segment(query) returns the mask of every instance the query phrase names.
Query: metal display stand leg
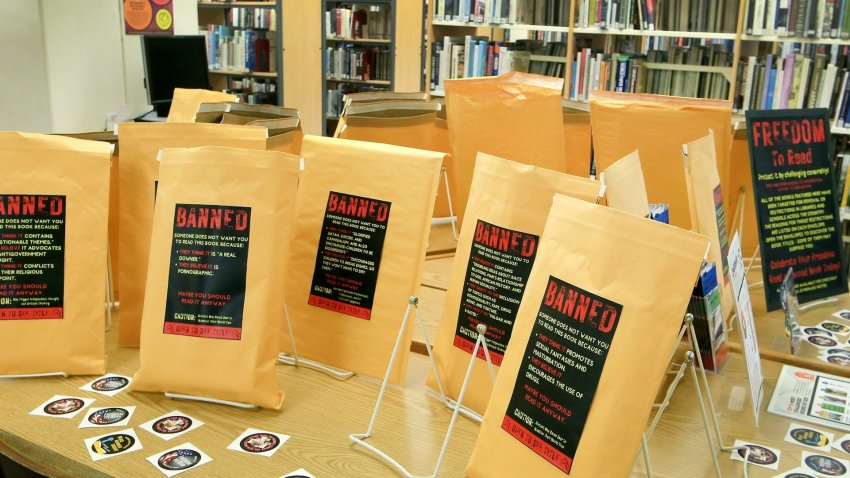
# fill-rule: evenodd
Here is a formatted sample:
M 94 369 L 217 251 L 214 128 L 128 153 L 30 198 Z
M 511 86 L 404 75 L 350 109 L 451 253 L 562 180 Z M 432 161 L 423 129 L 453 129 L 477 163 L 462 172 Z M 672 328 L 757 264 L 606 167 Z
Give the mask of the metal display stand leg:
M 462 413 L 468 416 L 463 410 L 462 401 L 468 385 L 479 347 L 483 347 L 489 364 L 489 354 L 484 336 L 487 327 L 482 324 L 477 325 L 477 337 L 463 383 L 457 399 L 452 408 L 453 413 L 444 438 L 433 472 L 429 475 L 414 475 L 397 461 L 381 450 L 365 441 L 373 433 L 382 402 L 389 380 L 410 315 L 411 309 L 415 311 L 416 318 L 425 336 L 426 349 L 439 386 L 442 399 L 448 403 L 438 371 L 433 356 L 425 328 L 418 309 L 418 298 L 411 296 L 408 301 L 408 305 L 400 329 L 375 405 L 368 429 L 366 433 L 349 435 L 350 440 L 378 456 L 399 471 L 407 478 L 435 478 L 442 464 L 458 415 Z
M 837 303 L 839 302 L 838 298 L 832 297 L 819 300 L 810 302 L 804 305 L 799 306 L 799 311 L 802 312 L 806 311 L 810 309 L 818 307 Z
M 285 365 L 294 366 L 301 366 L 319 371 L 339 380 L 345 380 L 353 376 L 354 372 L 334 368 L 330 366 L 317 361 L 300 358 L 297 353 L 296 340 L 293 331 L 292 325 L 286 304 L 284 304 L 284 315 L 290 339 L 291 349 L 291 354 L 281 352 L 278 358 L 278 362 Z
M 452 200 L 450 192 L 449 182 L 448 178 L 447 169 L 444 165 L 441 168 L 441 176 L 443 177 L 444 183 L 446 190 L 447 201 L 449 209 L 450 215 L 450 221 L 452 229 L 453 236 L 455 241 L 459 241 L 459 236 L 457 224 L 457 218 L 454 213 Z
M 105 289 L 106 291 L 106 302 L 105 306 L 106 318 L 106 332 L 112 327 L 112 313 L 117 304 L 114 300 L 114 286 L 112 270 L 111 249 L 107 240 L 107 250 L 106 279 Z
M 256 405 L 239 402 L 230 401 L 198 396 L 189 395 L 167 392 L 163 393 L 167 398 L 189 400 L 213 403 L 236 407 L 246 409 L 251 409 L 258 408 Z

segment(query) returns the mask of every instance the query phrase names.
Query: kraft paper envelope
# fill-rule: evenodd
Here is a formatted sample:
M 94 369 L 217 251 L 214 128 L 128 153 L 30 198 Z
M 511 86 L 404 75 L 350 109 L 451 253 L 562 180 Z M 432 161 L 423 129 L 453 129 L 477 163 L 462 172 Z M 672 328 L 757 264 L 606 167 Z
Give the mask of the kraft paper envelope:
M 626 212 L 642 217 L 649 217 L 649 207 L 643 173 L 638 152 L 635 151 L 617 161 L 603 171 L 606 189 L 605 194 L 608 206 Z
M 681 164 L 681 145 L 704 135 L 708 129 L 714 129 L 721 185 L 727 183 L 729 167 L 729 155 L 732 141 L 731 102 L 727 101 L 685 98 L 639 94 L 629 94 L 609 92 L 593 92 L 591 96 L 590 107 L 594 157 L 598 171 L 604 170 L 619 159 L 635 150 L 640 151 L 641 163 L 645 178 L 649 203 L 669 203 L 671 225 L 689 229 L 691 224 L 684 174 Z
M 210 146 L 226 146 L 261 150 L 266 148 L 267 133 L 264 128 L 249 126 L 182 123 L 121 123 L 118 130 L 121 152 L 121 160 L 119 174 L 119 203 L 120 213 L 119 236 L 120 257 L 118 279 L 121 292 L 121 312 L 118 325 L 119 333 L 119 343 L 124 346 L 137 346 L 139 342 L 139 329 L 141 320 L 150 245 L 150 238 L 155 202 L 156 182 L 158 178 L 158 164 L 156 160 L 160 148 Z
M 428 101 L 385 101 L 378 103 L 354 103 L 347 107 L 342 117 L 335 137 L 347 139 L 396 145 L 419 149 L 449 153 L 445 121 L 438 120 L 437 115 L 440 110 L 440 103 Z M 448 217 L 450 212 L 444 182 L 440 181 L 437 198 L 434 208 L 434 217 Z M 450 182 L 452 177 L 451 155 L 446 155 L 444 162 Z
M 452 197 L 458 221 L 462 222 L 471 183 L 476 155 L 479 151 L 552 170 L 563 171 L 565 166 L 564 151 L 564 133 L 561 102 L 562 79 L 515 72 L 495 77 L 446 80 L 445 85 L 449 133 L 453 159 L 454 181 L 452 188 Z
M 416 294 L 419 287 L 440 167 L 444 154 L 390 145 L 312 136 L 306 136 L 303 145 L 304 170 L 299 184 L 297 209 L 287 279 L 286 301 L 300 356 L 376 378 L 383 378 L 410 296 Z M 393 383 L 403 383 L 414 323 L 410 320 L 391 378 Z M 289 337 L 285 330 L 280 349 L 291 353 Z
M 684 145 L 684 166 L 686 173 L 686 183 L 688 187 L 692 221 L 692 230 L 709 238 L 711 242 L 709 259 L 716 264 L 717 278 L 721 288 L 721 302 L 724 317 L 729 317 L 734 307 L 734 300 L 727 259 L 729 244 L 726 222 L 726 210 L 724 206 L 723 194 L 717 168 L 714 134 L 710 130 L 708 135 Z
M 512 337 L 465 474 L 471 478 L 502 476 L 561 477 L 590 478 L 627 476 L 631 470 L 658 388 L 662 383 L 708 242 L 705 236 L 615 210 L 560 195 L 556 196 L 540 242 L 540 248 L 524 294 Z
M 294 154 L 300 154 L 301 143 L 303 139 L 303 133 L 299 111 L 297 109 L 261 104 L 246 104 L 234 102 L 222 102 L 218 103 L 201 103 L 194 117 L 194 123 L 213 123 L 245 125 L 262 127 L 268 129 L 267 150 L 279 151 Z
M 193 89 L 175 88 L 171 107 L 167 118 L 167 122 L 176 122 L 189 123 L 194 122 L 196 113 L 200 104 L 204 103 L 235 102 L 238 98 L 234 95 L 226 93 L 200 89 Z
M 567 100 L 562 101 L 565 155 L 566 165 L 565 173 L 581 177 L 589 177 L 590 173 L 591 147 L 591 139 L 590 116 L 588 112 L 575 110 L 568 105 Z
M 0 238 L 0 375 L 12 375 L 63 372 L 70 375 L 104 374 L 106 365 L 104 328 L 107 236 L 110 176 L 110 147 L 108 143 L 63 137 L 0 131 Z
M 554 194 L 559 193 L 594 203 L 600 191 L 600 182 L 510 161 L 478 152 L 467 210 L 449 280 L 444 308 L 434 345 L 436 364 L 447 395 L 457 400 L 477 336 L 475 325 L 482 323 L 488 326 L 486 336 L 490 353 L 497 371 L 507 347 L 522 292 L 538 251 L 537 246 L 547 218 Z M 480 350 L 463 401 L 464 405 L 479 413 L 484 413 L 492 388 L 492 383 L 482 350 Z M 436 391 L 438 387 L 432 372 L 427 384 Z
M 131 383 L 131 390 L 178 393 L 239 402 L 280 409 L 284 396 L 277 388 L 275 368 L 284 310 L 283 290 L 290 231 L 293 217 L 300 158 L 286 153 L 219 147 L 203 147 L 190 149 L 163 149 L 161 155 L 160 178 L 151 245 L 140 350 L 140 367 Z

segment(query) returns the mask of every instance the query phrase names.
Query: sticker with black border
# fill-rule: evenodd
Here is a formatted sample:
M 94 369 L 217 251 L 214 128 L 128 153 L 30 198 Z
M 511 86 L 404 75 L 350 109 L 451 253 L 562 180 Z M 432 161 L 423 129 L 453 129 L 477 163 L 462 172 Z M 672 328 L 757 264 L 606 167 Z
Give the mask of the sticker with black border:
M 796 423 L 792 423 L 786 432 L 785 441 L 791 443 L 816 449 L 823 452 L 829 452 L 835 439 L 834 434 L 805 425 L 801 425 Z
M 316 478 L 316 477 L 303 468 L 299 469 L 282 476 L 281 478 Z
M 842 348 L 832 348 L 821 351 L 822 354 L 831 355 L 843 355 L 849 357 L 850 357 L 850 349 Z
M 850 454 L 850 434 L 845 434 L 844 436 L 833 441 L 832 446 L 835 449 L 845 453 Z
M 55 395 L 30 412 L 30 415 L 51 417 L 58 418 L 71 419 L 93 403 L 95 399 L 77 397 L 62 395 Z
M 850 367 L 850 356 L 843 354 L 825 354 L 821 353 L 818 357 L 823 362 L 843 367 Z
M 822 335 L 810 335 L 805 338 L 805 341 L 814 346 L 820 349 L 827 349 L 836 347 L 840 345 L 838 341 L 833 338 Z
M 850 335 L 850 326 L 843 324 L 831 321 L 822 321 L 818 326 L 818 327 L 829 331 L 837 335 L 841 336 L 845 336 Z
M 160 416 L 139 426 L 144 430 L 147 431 L 167 441 L 184 434 L 187 432 L 203 425 L 204 423 L 177 410 Z
M 850 321 L 850 310 L 846 309 L 844 309 L 839 311 L 832 314 L 832 316 L 836 318 Z
M 783 472 L 774 476 L 773 478 L 818 478 L 810 472 L 810 470 L 800 467 L 794 469 Z
M 147 457 L 146 460 L 167 476 L 171 477 L 190 469 L 195 468 L 211 461 L 213 459 L 192 444 L 188 442 L 174 448 Z
M 822 476 L 833 477 L 846 477 L 850 476 L 850 462 L 820 453 L 815 453 L 804 451 L 802 455 L 801 466 Z
M 745 450 L 738 450 L 739 447 L 748 447 L 750 451 L 748 462 L 755 465 L 775 470 L 778 470 L 781 452 L 779 449 L 767 447 L 762 445 L 752 443 L 741 440 L 736 440 L 733 446 L 737 448 L 731 452 L 731 459 L 737 461 L 744 461 Z
M 132 452 L 143 448 L 141 442 L 133 429 L 129 428 L 121 431 L 113 432 L 84 440 L 85 445 L 92 460 L 97 461 L 115 456 Z
M 136 406 L 117 406 L 115 407 L 99 407 L 89 409 L 82 420 L 78 428 L 97 428 L 110 427 L 127 426 L 135 410 Z
M 816 335 L 820 335 L 830 337 L 834 337 L 834 335 L 831 331 L 817 327 L 812 326 L 810 327 L 805 327 L 802 329 L 805 334 L 809 336 Z
M 290 436 L 252 428 L 248 428 L 227 447 L 227 449 L 250 454 L 271 457 L 290 437 Z
M 79 388 L 80 390 L 97 393 L 108 396 L 113 396 L 127 388 L 131 380 L 131 377 L 114 374 L 107 374 L 89 382 Z

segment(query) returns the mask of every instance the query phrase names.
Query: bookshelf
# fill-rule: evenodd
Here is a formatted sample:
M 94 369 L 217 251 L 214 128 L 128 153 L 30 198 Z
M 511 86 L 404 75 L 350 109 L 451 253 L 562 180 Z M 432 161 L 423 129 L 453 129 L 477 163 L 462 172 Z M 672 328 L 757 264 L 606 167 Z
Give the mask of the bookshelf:
M 210 81 L 213 89 L 236 94 L 244 103 L 254 103 L 283 105 L 283 68 L 281 24 L 282 12 L 282 0 L 256 1 L 215 1 L 199 0 L 197 4 L 198 12 L 199 32 L 207 38 L 208 61 L 210 66 Z
M 323 134 L 334 131 L 341 110 L 342 98 L 346 93 L 375 90 L 392 90 L 394 85 L 396 48 L 395 44 L 396 0 L 376 0 L 356 1 L 322 0 L 322 82 L 324 94 L 322 104 Z

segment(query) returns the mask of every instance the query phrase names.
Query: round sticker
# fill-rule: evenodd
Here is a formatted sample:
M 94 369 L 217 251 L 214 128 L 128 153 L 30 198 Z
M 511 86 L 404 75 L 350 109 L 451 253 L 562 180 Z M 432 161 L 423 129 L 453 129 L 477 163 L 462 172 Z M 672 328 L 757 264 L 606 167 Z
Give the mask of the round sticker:
M 794 428 L 789 433 L 792 438 L 802 444 L 815 447 L 823 447 L 829 445 L 829 440 L 827 436 L 813 429 L 799 428 Z
M 106 408 L 104 409 L 98 410 L 92 413 L 88 417 L 88 421 L 93 424 L 98 425 L 108 425 L 120 422 L 129 416 L 129 410 L 122 408 Z
M 837 348 L 827 349 L 826 353 L 830 355 L 843 355 L 849 357 L 850 357 L 850 350 L 843 349 Z
M 805 464 L 815 471 L 828 476 L 839 476 L 844 474 L 847 472 L 847 468 L 837 460 L 831 457 L 823 455 L 810 455 L 805 458 Z
M 154 3 L 160 6 L 165 6 L 169 4 L 173 0 L 152 0 Z
M 157 26 L 160 30 L 168 30 L 172 25 L 172 16 L 170 12 L 165 9 L 160 9 L 157 13 L 155 18 Z
M 106 377 L 96 381 L 92 383 L 90 387 L 94 390 L 99 391 L 113 391 L 121 389 L 125 387 L 129 384 L 129 380 L 123 377 Z
M 845 325 L 832 322 L 823 322 L 820 326 L 821 328 L 837 333 L 847 333 L 850 329 Z
M 821 335 L 810 335 L 806 340 L 815 345 L 825 347 L 833 347 L 839 344 L 834 339 Z
M 153 14 L 152 8 L 150 2 L 147 0 L 124 0 L 124 14 L 127 25 L 134 30 L 144 30 L 151 22 Z
M 784 477 L 782 478 L 816 478 L 812 475 L 796 472 L 792 472 L 782 476 Z
M 843 355 L 830 355 L 825 359 L 830 363 L 843 366 L 850 366 L 850 357 Z
M 179 433 L 184 431 L 191 427 L 192 421 L 189 417 L 181 416 L 169 416 L 156 421 L 152 426 L 152 427 L 156 432 L 164 434 L 170 434 Z
M 240 441 L 240 447 L 247 452 L 256 453 L 260 453 L 272 450 L 280 444 L 280 441 L 278 437 L 272 434 L 266 433 L 254 433 L 247 436 Z
M 768 465 L 778 462 L 778 457 L 774 452 L 762 446 L 751 444 L 746 444 L 750 451 L 748 461 L 751 463 L 763 465 Z M 738 449 L 738 453 L 743 459 L 746 453 L 744 450 Z
M 821 335 L 831 337 L 832 333 L 827 330 L 822 329 L 817 327 L 807 327 L 802 330 L 808 335 Z
M 160 467 L 167 470 L 184 470 L 196 465 L 201 459 L 200 453 L 194 450 L 188 449 L 178 449 L 164 454 L 159 457 L 157 462 Z
M 129 449 L 134 445 L 136 441 L 132 436 L 125 434 L 112 434 L 95 441 L 91 446 L 91 450 L 97 454 L 108 455 L 120 453 Z
M 847 453 L 850 453 L 850 440 L 845 440 L 839 443 L 840 448 Z
M 75 412 L 82 408 L 84 404 L 83 400 L 74 398 L 65 398 L 56 400 L 45 405 L 43 409 L 44 412 L 50 415 L 63 415 Z

